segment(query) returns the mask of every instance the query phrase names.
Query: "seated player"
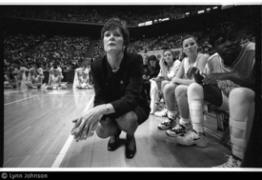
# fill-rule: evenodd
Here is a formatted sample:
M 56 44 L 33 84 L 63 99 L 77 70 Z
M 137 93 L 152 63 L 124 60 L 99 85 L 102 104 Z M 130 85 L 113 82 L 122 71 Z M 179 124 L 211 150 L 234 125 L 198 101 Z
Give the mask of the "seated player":
M 62 83 L 63 76 L 62 74 L 62 70 L 55 62 L 53 66 L 50 70 L 49 73 L 49 79 L 47 87 L 48 90 L 59 89 L 66 89 L 67 87 L 67 83 Z
M 42 68 L 37 65 L 38 67 L 37 69 L 35 65 L 33 65 L 33 67 L 29 70 L 31 81 L 31 86 L 34 88 L 40 89 L 41 88 L 44 77 Z
M 177 143 L 186 146 L 190 146 L 195 145 L 203 147 L 207 147 L 207 140 L 205 136 L 203 119 L 203 102 L 207 101 L 219 107 L 223 106 L 225 99 L 223 98 L 223 94 L 228 95 L 229 111 L 230 138 L 232 147 L 232 151 L 227 162 L 220 167 L 240 167 L 242 162 L 249 138 L 251 128 L 253 123 L 255 102 L 254 104 L 255 93 L 254 89 L 255 85 L 254 67 L 255 61 L 255 43 L 250 42 L 243 46 L 240 45 L 240 40 L 237 28 L 232 28 L 229 32 L 225 32 L 213 37 L 211 41 L 221 58 L 221 63 L 215 65 L 213 61 L 211 68 L 221 71 L 209 74 L 204 78 L 202 82 L 194 83 L 190 85 L 187 91 L 187 100 L 193 129 L 182 136 L 176 136 Z M 225 86 L 219 82 L 227 80 L 232 81 L 236 86 Z M 211 84 L 218 84 L 217 87 Z
M 90 62 L 88 61 L 84 61 L 81 66 L 82 67 L 77 68 L 75 71 L 73 87 L 75 90 L 75 88 L 82 89 L 87 89 L 92 88 L 90 81 Z

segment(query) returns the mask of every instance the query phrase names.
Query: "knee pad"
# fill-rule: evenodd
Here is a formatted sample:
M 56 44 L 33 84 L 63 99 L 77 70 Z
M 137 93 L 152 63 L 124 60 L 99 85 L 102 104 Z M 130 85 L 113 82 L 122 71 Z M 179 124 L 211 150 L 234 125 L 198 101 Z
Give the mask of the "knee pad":
M 236 156 L 242 159 L 243 159 L 244 154 L 246 146 L 247 124 L 247 120 L 243 121 L 239 121 L 231 120 L 229 123 L 231 129 L 230 138 L 232 145 L 232 153 Z M 238 131 L 241 135 L 241 137 L 237 137 L 232 133 L 233 129 L 237 132 Z M 241 132 L 242 130 L 242 134 Z
M 230 101 L 232 99 L 236 99 L 246 101 L 250 101 L 254 100 L 255 95 L 254 91 L 248 88 L 238 87 L 239 88 L 235 88 L 230 92 L 229 97 Z
M 203 99 L 204 97 L 203 93 L 204 95 L 203 87 L 200 85 L 196 83 L 191 83 L 193 84 L 190 84 L 187 90 L 187 94 L 189 99 Z

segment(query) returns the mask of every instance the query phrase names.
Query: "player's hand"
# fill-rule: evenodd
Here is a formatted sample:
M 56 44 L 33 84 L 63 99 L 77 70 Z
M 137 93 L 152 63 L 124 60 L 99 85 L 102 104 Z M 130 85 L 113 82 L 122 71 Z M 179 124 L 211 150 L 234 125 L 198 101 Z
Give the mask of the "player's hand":
M 203 84 L 216 84 L 218 79 L 217 75 L 215 74 L 208 74 L 210 75 L 206 75 L 203 80 Z

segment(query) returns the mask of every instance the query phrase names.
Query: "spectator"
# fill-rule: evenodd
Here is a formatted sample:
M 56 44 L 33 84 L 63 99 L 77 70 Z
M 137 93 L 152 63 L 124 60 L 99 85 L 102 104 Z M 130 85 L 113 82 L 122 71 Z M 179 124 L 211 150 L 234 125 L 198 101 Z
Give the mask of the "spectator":
M 154 114 L 157 109 L 157 105 L 156 105 L 160 100 L 161 95 L 162 97 L 163 90 L 165 87 L 172 79 L 176 74 L 178 69 L 179 69 L 180 63 L 180 61 L 174 60 L 173 52 L 170 50 L 164 50 L 163 53 L 163 57 L 160 61 L 160 70 L 159 75 L 155 78 L 151 79 L 151 89 L 150 93 L 151 97 L 151 101 L 150 105 L 151 109 L 151 114 Z
M 148 57 L 148 64 L 146 65 L 144 65 L 144 71 L 143 76 L 144 84 L 144 88 L 146 92 L 145 93 L 147 96 L 147 98 L 150 102 L 150 80 L 153 78 L 157 77 L 158 73 L 159 73 L 160 69 L 159 63 L 155 55 L 152 55 Z

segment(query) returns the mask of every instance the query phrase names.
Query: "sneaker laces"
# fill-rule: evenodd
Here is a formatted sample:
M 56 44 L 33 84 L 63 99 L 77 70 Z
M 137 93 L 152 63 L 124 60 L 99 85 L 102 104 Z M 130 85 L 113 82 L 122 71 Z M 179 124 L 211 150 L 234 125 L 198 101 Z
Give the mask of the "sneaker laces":
M 205 135 L 202 133 L 198 133 L 193 129 L 192 129 L 188 131 L 184 134 L 180 134 L 178 135 L 176 140 L 178 144 L 184 145 L 187 146 L 197 145 L 199 147 L 206 147 L 208 143 L 208 141 L 206 139 Z
M 171 131 L 175 132 L 177 134 L 184 134 L 186 131 L 186 127 L 178 123 L 176 126 L 171 129 Z
M 158 127 L 161 131 L 162 130 L 170 129 L 172 126 L 173 121 L 169 119 L 167 119 L 163 121 L 158 125 Z
M 181 124 L 176 124 L 174 127 L 166 131 L 166 134 L 169 136 L 175 136 L 180 135 L 181 136 L 185 134 L 186 132 L 186 128 L 180 125 Z
M 180 118 L 179 113 L 177 112 L 174 114 L 172 114 L 167 111 L 167 114 L 166 112 L 167 115 L 166 114 L 167 117 L 167 118 L 171 120 L 175 120 L 177 123 Z
M 169 118 L 161 122 L 161 125 L 169 126 L 172 122 L 172 120 L 170 120 Z
M 195 140 L 197 140 L 201 137 L 193 130 L 189 130 L 191 131 L 187 131 L 186 133 L 179 134 L 178 137 L 179 139 L 185 142 L 185 141 L 190 142 L 188 141 L 193 142 Z

